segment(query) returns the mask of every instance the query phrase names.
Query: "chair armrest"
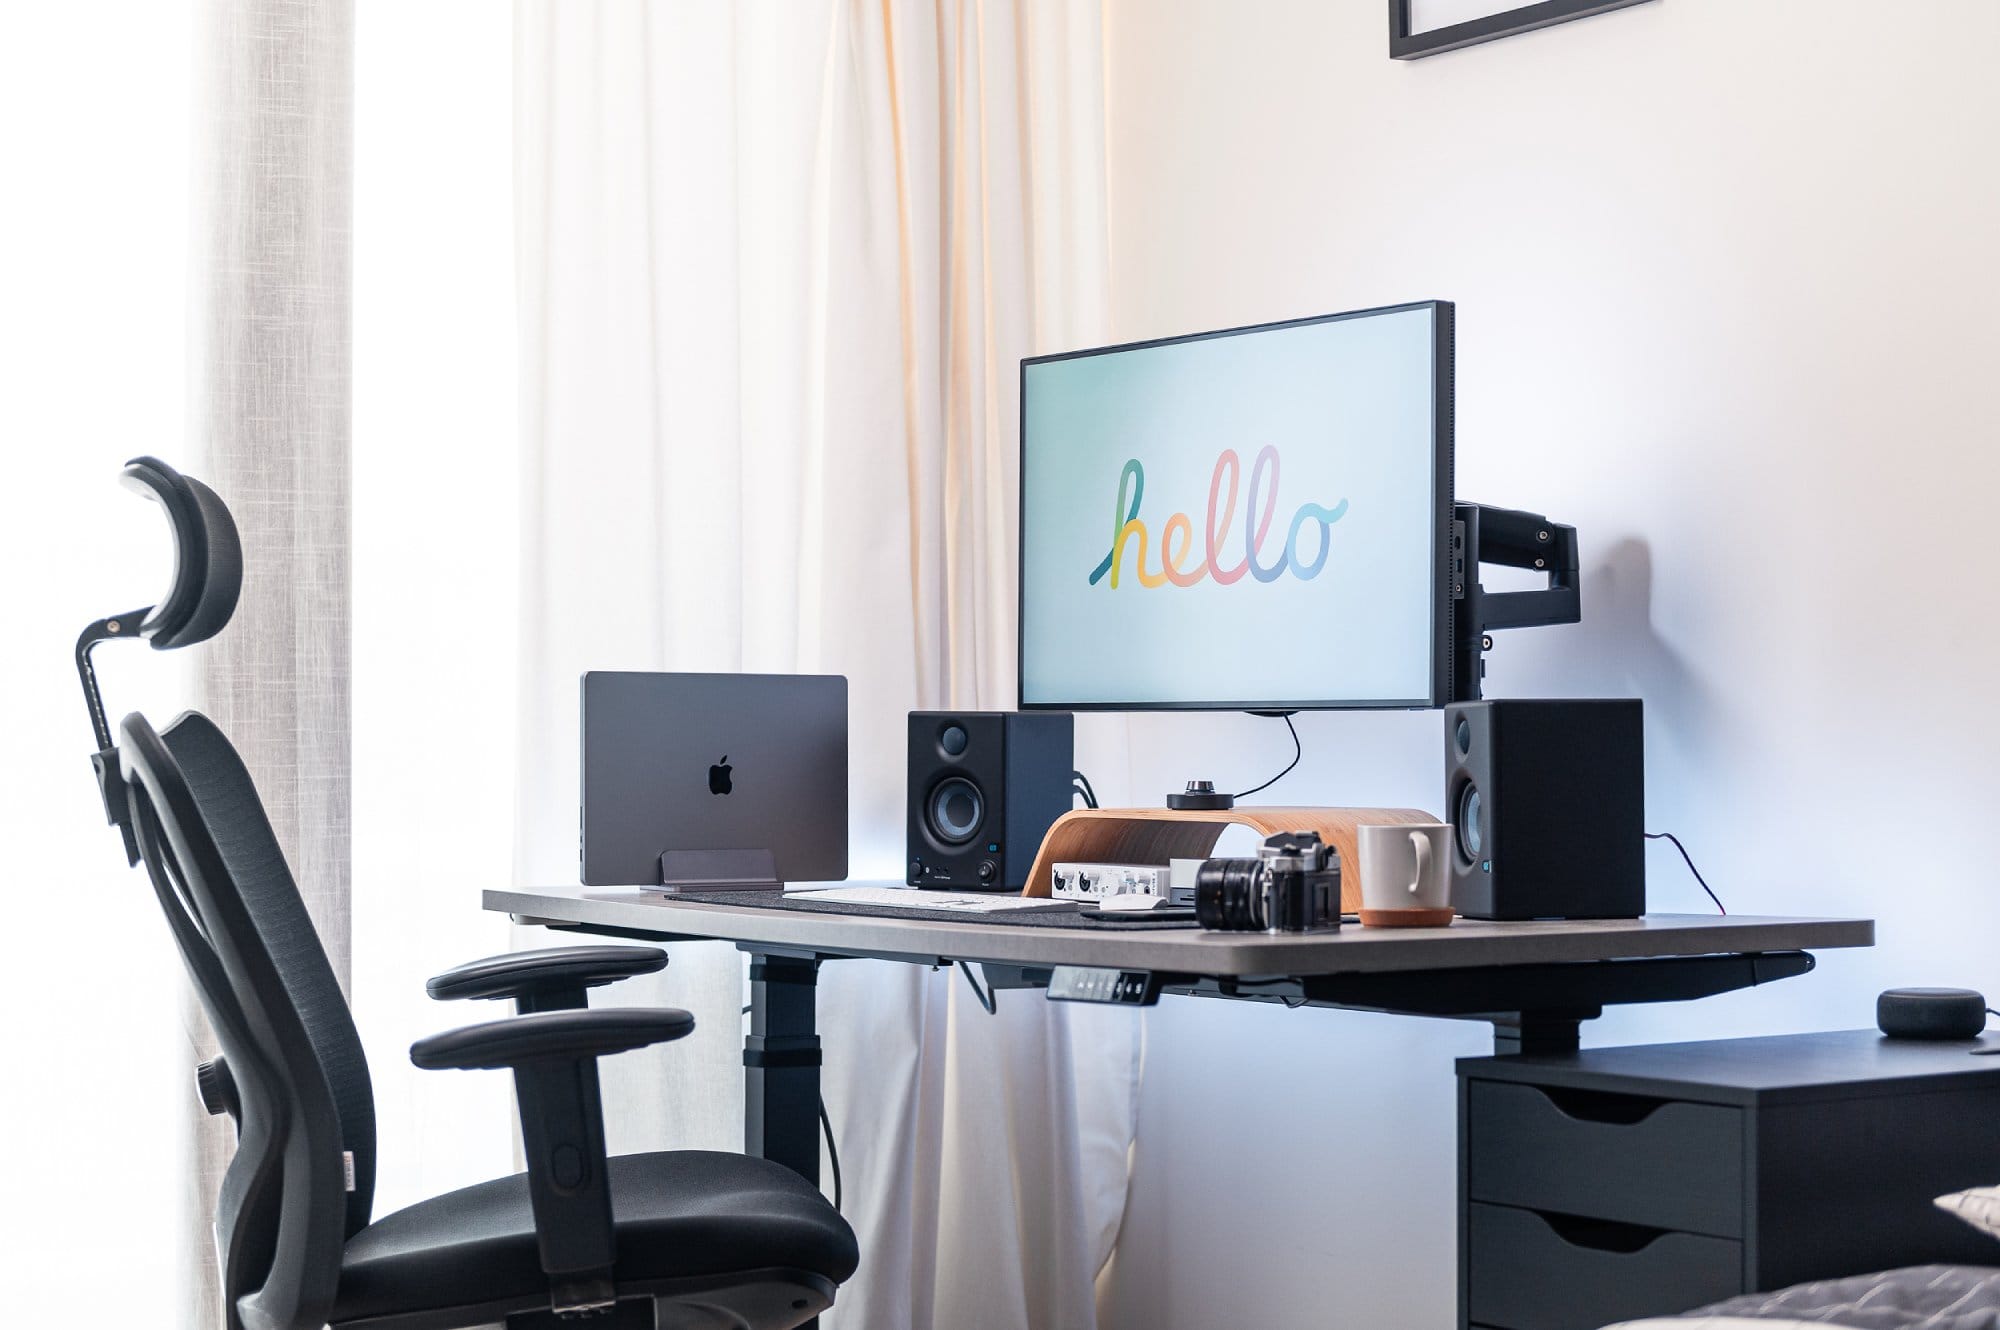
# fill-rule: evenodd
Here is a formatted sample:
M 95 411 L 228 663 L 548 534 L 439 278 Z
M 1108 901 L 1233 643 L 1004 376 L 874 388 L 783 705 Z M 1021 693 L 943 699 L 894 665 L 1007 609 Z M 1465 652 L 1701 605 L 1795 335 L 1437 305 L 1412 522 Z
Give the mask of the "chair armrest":
M 672 1009 L 545 1010 L 428 1036 L 411 1046 L 411 1062 L 423 1069 L 513 1068 L 540 1262 L 551 1283 L 552 1310 L 559 1316 L 601 1310 L 616 1300 L 612 1275 L 616 1246 L 596 1058 L 681 1038 L 692 1032 L 695 1022 L 688 1012 Z
M 667 952 L 655 947 L 588 945 L 515 952 L 469 962 L 432 978 L 425 985 L 430 996 L 439 1000 L 515 998 L 522 1013 L 580 1008 L 586 1005 L 585 990 L 664 969 L 668 962 Z
M 672 1008 L 646 1009 L 609 1009 L 554 1011 L 519 1015 L 448 1031 L 419 1040 L 411 1046 L 411 1062 L 426 1070 L 516 1068 L 539 1061 L 583 1061 L 682 1038 L 694 1030 L 694 1018 L 687 1012 Z

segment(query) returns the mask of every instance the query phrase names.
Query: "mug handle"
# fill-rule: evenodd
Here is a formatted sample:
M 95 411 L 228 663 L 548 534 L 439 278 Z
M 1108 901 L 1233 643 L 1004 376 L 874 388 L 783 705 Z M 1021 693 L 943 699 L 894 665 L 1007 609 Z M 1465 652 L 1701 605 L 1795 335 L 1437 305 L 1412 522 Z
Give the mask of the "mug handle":
M 1413 895 L 1417 893 L 1429 875 L 1431 853 L 1428 835 L 1413 830 L 1409 835 L 1415 851 L 1415 873 L 1407 888 L 1408 893 Z

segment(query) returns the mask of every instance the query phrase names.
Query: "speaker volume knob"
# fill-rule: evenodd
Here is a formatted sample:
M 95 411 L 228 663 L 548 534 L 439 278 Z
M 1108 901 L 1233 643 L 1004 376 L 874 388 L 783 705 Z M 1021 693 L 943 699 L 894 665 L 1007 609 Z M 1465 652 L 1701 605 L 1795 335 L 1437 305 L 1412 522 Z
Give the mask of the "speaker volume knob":
M 977 871 L 979 879 L 983 882 L 990 882 L 996 876 L 997 868 L 993 860 L 982 860 L 978 866 Z

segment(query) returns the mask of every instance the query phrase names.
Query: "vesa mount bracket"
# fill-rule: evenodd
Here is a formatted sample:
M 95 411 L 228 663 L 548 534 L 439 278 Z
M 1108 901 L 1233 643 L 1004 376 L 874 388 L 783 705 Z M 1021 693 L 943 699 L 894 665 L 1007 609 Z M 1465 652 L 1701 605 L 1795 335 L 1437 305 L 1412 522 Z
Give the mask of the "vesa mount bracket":
M 1452 702 L 1479 700 L 1485 667 L 1484 653 L 1492 647 L 1493 630 L 1580 622 L 1581 611 L 1575 528 L 1556 523 L 1539 514 L 1470 503 L 1454 504 L 1452 552 L 1452 591 L 1455 631 Z M 1544 572 L 1548 581 L 1543 589 L 1509 592 L 1486 592 L 1478 581 L 1478 568 L 1481 563 Z

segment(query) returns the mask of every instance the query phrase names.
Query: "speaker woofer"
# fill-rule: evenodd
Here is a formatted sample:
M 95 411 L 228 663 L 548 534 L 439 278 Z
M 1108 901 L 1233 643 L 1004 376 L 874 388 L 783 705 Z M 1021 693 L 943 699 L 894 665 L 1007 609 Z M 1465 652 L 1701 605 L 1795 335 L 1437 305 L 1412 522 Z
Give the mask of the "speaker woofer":
M 984 799 L 978 786 L 963 777 L 953 776 L 939 782 L 933 790 L 926 806 L 926 819 L 929 830 L 940 842 L 950 845 L 965 844 L 974 838 L 983 822 L 985 811 Z
M 1467 864 L 1477 862 L 1481 855 L 1483 844 L 1482 820 L 1483 802 L 1478 785 L 1468 782 L 1462 787 L 1457 798 L 1454 821 L 1456 839 L 1460 855 Z

